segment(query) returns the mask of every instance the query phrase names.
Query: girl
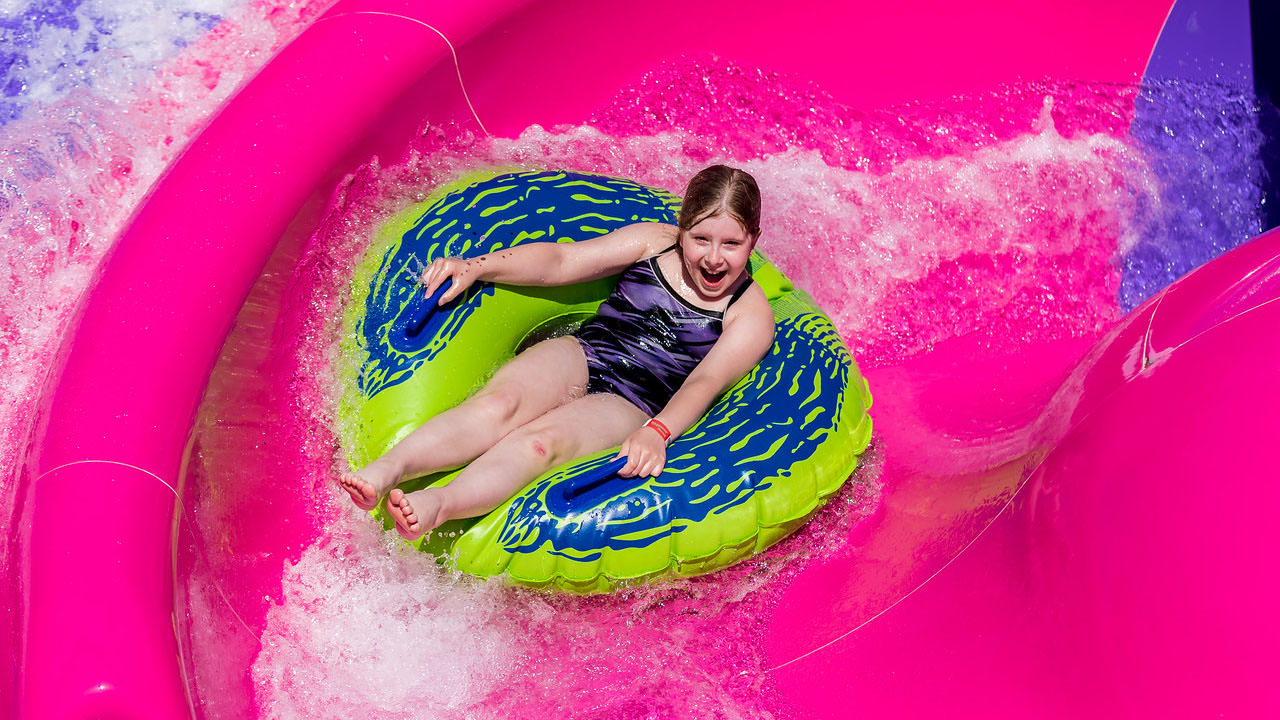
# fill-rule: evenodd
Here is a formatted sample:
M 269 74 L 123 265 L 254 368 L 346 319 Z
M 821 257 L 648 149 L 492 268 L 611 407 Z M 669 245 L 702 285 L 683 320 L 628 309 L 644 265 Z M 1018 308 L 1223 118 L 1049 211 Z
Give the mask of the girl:
M 540 342 L 501 367 L 483 389 L 460 405 L 430 419 L 385 454 L 357 472 L 343 473 L 339 483 L 361 509 L 371 510 L 388 491 L 387 507 L 402 537 L 413 540 L 448 520 L 486 514 L 543 472 L 563 462 L 621 444 L 618 456 L 628 458 L 620 476 L 658 476 L 665 465 L 665 446 L 700 418 L 718 395 L 751 370 L 773 345 L 774 316 L 764 294 L 747 273 L 748 259 L 759 237 L 760 195 L 756 181 L 745 172 L 718 164 L 701 171 L 689 182 L 677 226 L 654 223 L 633 224 L 597 238 L 573 243 L 531 243 L 471 259 L 445 258 L 434 261 L 420 277 L 428 295 L 450 278 L 453 286 L 439 299 L 443 305 L 478 280 L 517 285 L 567 285 L 621 273 L 617 287 L 595 315 L 573 334 Z M 449 485 L 406 494 L 395 486 L 403 480 L 467 464 Z

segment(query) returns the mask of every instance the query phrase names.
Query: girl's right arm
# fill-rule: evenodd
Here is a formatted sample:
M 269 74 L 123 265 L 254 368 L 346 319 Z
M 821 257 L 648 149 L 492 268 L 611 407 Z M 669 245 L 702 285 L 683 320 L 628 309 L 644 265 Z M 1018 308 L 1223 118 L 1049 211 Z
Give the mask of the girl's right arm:
M 478 280 L 504 284 L 546 286 L 572 284 L 619 273 L 630 265 L 660 252 L 676 242 L 678 230 L 675 226 L 658 223 L 637 223 L 589 240 L 565 243 L 555 242 L 534 242 L 468 259 L 454 258 L 440 258 L 431 263 L 419 278 L 429 296 L 447 279 L 452 279 L 452 287 L 441 296 L 439 303 L 444 304 L 458 296 Z

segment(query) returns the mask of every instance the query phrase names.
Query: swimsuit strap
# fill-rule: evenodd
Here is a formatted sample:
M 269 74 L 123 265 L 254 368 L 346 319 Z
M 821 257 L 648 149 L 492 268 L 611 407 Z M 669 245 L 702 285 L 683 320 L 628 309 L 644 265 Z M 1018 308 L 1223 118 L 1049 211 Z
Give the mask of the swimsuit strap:
M 746 280 L 735 290 L 726 306 L 726 309 L 739 299 L 751 285 L 753 281 L 749 268 L 749 267 L 743 270 L 746 275 Z
M 647 264 L 650 271 L 672 297 L 684 306 L 703 314 L 707 314 L 718 318 L 723 317 L 725 311 L 744 294 L 753 282 L 753 278 L 750 271 L 750 266 L 745 267 L 743 271 L 747 279 L 734 291 L 724 311 L 716 311 L 698 307 L 682 297 L 679 293 L 668 281 L 657 264 L 659 257 L 667 252 L 679 247 L 674 245 L 649 258 Z

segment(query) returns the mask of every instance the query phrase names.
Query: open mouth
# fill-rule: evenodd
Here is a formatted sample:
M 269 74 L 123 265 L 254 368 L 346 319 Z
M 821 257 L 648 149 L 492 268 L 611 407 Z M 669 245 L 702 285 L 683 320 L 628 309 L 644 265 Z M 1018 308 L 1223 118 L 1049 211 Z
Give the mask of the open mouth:
M 705 284 L 711 287 L 718 286 L 724 278 L 728 271 L 712 272 L 700 267 L 700 272 Z

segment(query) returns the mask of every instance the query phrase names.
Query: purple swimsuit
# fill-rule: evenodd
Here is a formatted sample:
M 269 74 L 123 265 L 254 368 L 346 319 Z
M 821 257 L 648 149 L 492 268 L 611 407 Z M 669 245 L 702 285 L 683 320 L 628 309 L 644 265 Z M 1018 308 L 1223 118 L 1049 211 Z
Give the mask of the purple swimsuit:
M 589 372 L 587 393 L 613 393 L 628 400 L 651 416 L 657 415 L 722 334 L 723 313 L 697 308 L 679 296 L 657 269 L 657 256 L 635 264 L 625 270 L 613 292 L 593 316 L 574 333 L 585 353 Z M 749 275 L 730 298 L 730 305 L 738 299 L 751 283 Z

